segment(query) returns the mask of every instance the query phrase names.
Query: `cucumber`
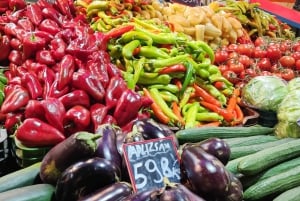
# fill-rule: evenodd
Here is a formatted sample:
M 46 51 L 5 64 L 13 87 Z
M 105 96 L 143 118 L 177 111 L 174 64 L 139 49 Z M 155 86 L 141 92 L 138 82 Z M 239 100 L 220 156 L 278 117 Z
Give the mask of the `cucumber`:
M 239 173 L 238 168 L 237 168 L 240 161 L 244 158 L 246 158 L 246 156 L 238 158 L 237 158 L 229 161 L 226 165 L 225 167 L 226 169 L 234 174 L 238 174 Z
M 276 175 L 280 173 L 284 172 L 295 167 L 300 166 L 300 157 L 298 157 L 293 159 L 292 159 L 279 164 L 272 167 L 256 175 L 243 177 L 242 176 L 241 181 L 244 187 L 246 188 L 252 185 L 257 182 L 265 179 Z
M 23 159 L 32 158 L 40 158 L 44 156 L 51 148 L 52 147 L 28 147 L 24 146 L 21 142 L 14 137 L 12 141 L 12 147 L 15 152 L 19 158 Z
M 37 163 L 36 163 L 28 167 L 15 171 L 4 176 L 0 177 L 0 192 L 2 192 L 17 188 L 26 186 L 34 184 L 35 181 L 39 175 L 40 168 L 41 166 L 41 162 Z
M 289 170 L 260 181 L 251 186 L 244 191 L 244 200 L 250 201 L 259 200 L 265 197 L 275 194 L 281 193 L 295 187 L 300 186 L 300 166 L 299 166 Z
M 300 186 L 296 187 L 295 187 L 284 192 L 279 195 L 272 200 L 274 201 L 299 201 L 300 195 Z
M 0 200 L 7 201 L 51 201 L 54 194 L 55 188 L 55 187 L 49 184 L 34 184 L 36 185 L 32 185 L 18 188 L 7 191 L 0 193 Z
M 279 139 L 276 141 L 269 142 L 252 145 L 246 146 L 233 147 L 229 150 L 231 150 L 230 159 L 234 159 L 237 158 L 251 154 L 255 153 L 264 149 L 275 146 L 294 140 L 294 138 L 286 138 L 282 139 Z
M 293 140 L 279 145 L 264 149 L 253 154 L 248 155 L 239 162 L 238 167 L 237 167 L 239 172 L 245 175 L 253 175 L 258 174 L 258 173 L 284 161 L 300 156 L 300 139 L 295 139 Z
M 226 138 L 224 139 L 232 149 L 232 147 L 244 146 L 258 144 L 268 142 L 277 141 L 278 139 L 279 138 L 273 135 L 254 135 L 256 136 L 242 137 L 230 138 Z
M 258 126 L 251 126 L 249 127 L 197 127 L 180 130 L 176 132 L 176 136 L 178 139 L 180 143 L 191 142 L 197 142 L 213 137 L 224 139 L 224 138 L 245 137 L 259 135 L 265 135 L 270 134 L 274 132 L 274 128 Z

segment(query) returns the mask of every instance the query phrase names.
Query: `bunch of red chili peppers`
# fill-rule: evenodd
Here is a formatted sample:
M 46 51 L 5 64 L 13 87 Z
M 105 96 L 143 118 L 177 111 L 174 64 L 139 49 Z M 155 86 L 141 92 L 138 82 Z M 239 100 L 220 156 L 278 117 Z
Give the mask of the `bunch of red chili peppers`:
M 53 5 L 44 0 L 39 0 L 35 3 L 28 4 L 23 0 L 0 0 L 1 15 L 0 22 L 1 41 L 6 41 L 0 44 L 0 49 L 6 49 L 5 56 L 1 53 L 0 63 L 9 67 L 5 72 L 8 82 L 4 90 L 5 98 L 0 111 L 6 129 L 11 133 L 16 130 L 15 135 L 26 146 L 50 146 L 56 144 L 75 132 L 84 130 L 93 132 L 97 132 L 98 127 L 104 123 L 113 123 L 125 129 L 129 128 L 132 121 L 145 115 L 139 112 L 150 105 L 153 101 L 128 88 L 118 68 L 110 62 L 110 55 L 105 51 L 108 40 L 121 34 L 117 32 L 111 32 L 107 34 L 97 33 L 90 29 L 84 15 L 78 15 L 72 0 L 56 0 Z

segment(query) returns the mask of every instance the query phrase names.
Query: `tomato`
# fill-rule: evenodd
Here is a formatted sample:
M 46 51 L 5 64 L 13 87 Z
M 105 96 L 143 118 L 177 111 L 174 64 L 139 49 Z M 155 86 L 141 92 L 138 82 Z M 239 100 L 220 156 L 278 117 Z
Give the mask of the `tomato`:
M 258 46 L 259 47 L 255 47 L 253 55 L 254 58 L 262 58 L 266 57 L 267 51 L 262 48 Z
M 223 50 L 217 50 L 215 53 L 215 61 L 214 59 L 215 64 L 220 64 L 226 62 L 226 59 L 227 61 L 229 55 L 227 51 Z
M 249 59 L 251 58 L 246 55 L 240 55 L 240 57 L 238 59 L 239 62 L 243 64 L 245 68 L 249 67 L 252 63 L 253 65 L 253 59 Z
M 247 77 L 253 78 L 253 77 L 257 76 L 257 72 L 253 69 L 251 68 L 249 68 L 245 70 L 245 73 Z
M 281 42 L 279 48 L 282 52 L 290 51 L 290 50 L 292 46 L 292 44 L 290 40 L 285 40 Z
M 274 61 L 274 60 L 278 60 L 281 56 L 281 52 L 278 46 L 277 48 L 275 45 L 271 45 L 273 46 L 269 46 L 267 49 L 267 52 L 266 57 L 267 57 Z
M 266 43 L 265 39 L 262 37 L 257 37 L 254 42 L 254 44 L 256 47 L 265 45 Z
M 240 55 L 236 52 L 230 52 L 228 58 L 231 59 L 238 59 L 238 58 Z
M 298 71 L 300 71 L 300 59 L 296 61 L 295 64 L 295 69 Z
M 274 73 L 278 73 L 280 70 L 280 69 L 277 63 L 276 63 L 272 65 L 270 69 L 270 72 Z
M 221 73 L 223 73 L 228 70 L 229 70 L 229 69 L 228 65 L 222 64 L 223 65 L 219 65 L 218 67 Z
M 300 51 L 300 41 L 298 41 L 294 43 L 292 47 L 293 50 L 296 51 Z
M 236 73 L 230 70 L 228 70 L 223 73 L 224 78 L 225 78 L 229 81 L 234 84 L 238 82 L 239 80 L 239 79 Z
M 300 58 L 300 51 L 296 51 L 297 52 L 293 52 L 291 55 L 295 60 L 299 60 Z
M 281 76 L 284 80 L 288 81 L 294 78 L 295 76 L 295 74 L 293 70 L 291 69 L 283 69 L 281 72 Z
M 236 52 L 238 47 L 238 45 L 233 43 L 231 44 L 229 44 L 227 48 L 228 51 L 231 52 Z
M 281 58 L 280 56 L 279 62 L 283 67 L 288 68 L 294 68 L 295 62 L 296 62 L 294 58 L 295 57 L 289 56 L 282 56 Z
M 263 70 L 265 71 L 261 71 L 260 74 L 262 76 L 269 76 L 273 74 L 269 71 Z
M 242 73 L 240 72 L 244 71 L 245 67 L 244 66 L 241 62 L 238 61 L 234 63 L 230 63 L 229 66 L 229 70 L 230 70 L 236 73 L 237 74 Z
M 239 44 L 237 50 L 238 53 L 242 55 L 246 55 L 250 57 L 252 57 L 254 52 L 254 46 L 250 44 Z
M 271 70 L 271 66 L 272 66 L 271 62 L 269 58 L 263 58 L 259 60 L 257 64 L 258 68 L 263 71 L 269 71 Z

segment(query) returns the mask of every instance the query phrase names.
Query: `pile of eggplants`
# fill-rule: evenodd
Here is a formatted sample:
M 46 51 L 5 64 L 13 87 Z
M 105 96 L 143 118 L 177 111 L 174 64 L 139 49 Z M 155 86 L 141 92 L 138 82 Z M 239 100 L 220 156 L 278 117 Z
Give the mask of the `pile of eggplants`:
M 179 146 L 173 130 L 156 122 L 152 119 L 140 119 L 133 123 L 132 131 L 126 134 L 123 133 L 120 128 L 110 124 L 103 124 L 98 130 L 96 134 L 102 136 L 96 140 L 96 147 L 93 155 L 79 159 L 75 162 L 63 170 L 57 180 L 55 196 L 56 200 L 63 201 L 75 200 L 86 201 L 172 201 L 176 200 L 181 201 L 242 201 L 243 191 L 240 181 L 224 167 L 228 161 L 230 156 L 230 149 L 228 145 L 224 140 L 217 138 L 212 138 L 196 143 L 186 144 Z M 122 147 L 124 143 L 134 142 L 151 139 L 169 137 L 174 136 L 174 141 L 180 155 L 181 183 L 166 183 L 165 187 L 161 189 L 154 188 L 136 192 L 133 190 L 124 160 Z

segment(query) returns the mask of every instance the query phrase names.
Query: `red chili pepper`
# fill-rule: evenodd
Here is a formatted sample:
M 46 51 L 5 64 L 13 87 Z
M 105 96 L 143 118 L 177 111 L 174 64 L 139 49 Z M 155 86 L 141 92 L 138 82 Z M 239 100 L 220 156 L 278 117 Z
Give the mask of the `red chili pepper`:
M 12 49 L 17 50 L 19 50 L 19 52 L 22 48 L 22 43 L 19 39 L 15 38 L 12 38 L 10 41 L 10 45 Z M 0 50 L 2 53 L 3 51 Z
M 56 0 L 54 4 L 62 14 L 67 16 L 70 19 L 74 18 L 73 17 L 70 9 L 68 0 Z
M 28 104 L 26 105 L 24 113 L 25 117 L 25 119 L 30 118 L 37 118 L 43 121 L 46 121 L 45 116 L 45 111 L 43 106 L 42 105 L 41 101 L 37 100 L 29 100 Z
M 42 31 L 48 32 L 50 34 L 54 36 L 56 34 L 61 31 L 61 28 L 60 27 L 55 21 L 48 18 L 46 19 L 44 19 L 39 25 L 38 29 Z
M 164 74 L 177 73 L 181 73 L 182 71 L 182 73 L 186 72 L 186 67 L 182 64 L 176 64 L 174 65 L 165 67 L 159 70 L 159 74 Z
M 122 77 L 122 74 L 120 69 L 116 67 L 113 63 L 111 63 L 111 62 L 107 64 L 107 71 L 110 78 L 115 77 L 113 76 L 118 76 Z
M 16 131 L 15 137 L 23 144 L 26 146 L 31 147 L 53 146 L 65 140 L 65 136 L 58 130 L 54 127 L 36 118 L 28 118 L 20 125 Z
M 105 100 L 106 106 L 110 109 L 114 108 L 117 104 L 117 103 L 121 96 L 123 92 L 127 89 L 128 89 L 127 85 L 123 78 L 118 76 L 116 76 L 111 78 L 108 86 L 106 89 Z
M 45 98 L 50 98 L 50 97 L 54 98 L 58 98 L 68 93 L 70 89 L 70 88 L 71 87 L 67 86 L 64 88 L 60 90 L 58 88 L 58 81 L 56 78 L 51 85 L 48 93 L 46 95 L 45 93 Z
M 50 7 L 51 9 L 53 6 L 49 1 L 45 0 L 38 0 L 36 3 L 41 9 Z
M 22 55 L 20 51 L 16 50 L 11 50 L 8 56 L 8 60 L 13 63 L 17 65 L 21 65 L 23 61 L 22 60 Z
M 51 53 L 53 57 L 56 61 L 59 61 L 67 54 L 65 53 L 67 45 L 64 41 L 63 39 L 59 38 L 53 38 L 55 39 L 51 40 L 50 45 L 49 45 Z
M 37 30 L 36 30 L 32 33 L 36 36 L 44 39 L 47 45 L 52 39 L 53 41 L 54 36 L 45 31 Z
M 77 89 L 79 90 L 74 90 L 60 97 L 59 98 L 60 102 L 61 101 L 65 108 L 70 108 L 77 105 L 80 105 L 84 107 L 89 108 L 90 104 L 90 100 L 89 96 L 85 91 L 81 90 Z
M 46 41 L 45 39 L 35 35 L 31 33 L 28 33 L 28 34 L 24 36 L 23 43 L 23 54 L 25 59 L 35 56 L 36 52 L 45 48 Z
M 211 95 L 206 91 L 202 88 L 196 84 L 193 85 L 195 86 L 193 86 L 195 90 L 196 95 L 200 96 L 204 101 L 215 105 L 219 107 L 221 106 L 221 104 L 216 98 Z
M 14 76 L 14 77 L 9 79 L 7 84 L 10 85 L 21 85 L 22 84 L 21 79 L 19 76 Z
M 27 5 L 26 10 L 26 15 L 35 26 L 38 26 L 43 19 L 41 7 L 36 3 L 31 4 Z
M 101 82 L 95 77 L 91 75 L 91 74 L 88 70 L 80 69 L 78 71 L 73 73 L 72 80 L 72 84 L 75 88 L 84 90 L 90 95 L 97 101 L 102 101 L 104 97 L 105 93 L 104 87 L 103 87 Z
M 26 31 L 27 31 L 29 32 L 34 30 L 34 26 L 31 21 L 27 18 L 21 18 L 23 19 L 19 19 L 17 22 L 17 26 L 18 26 Z
M 22 85 L 26 88 L 29 93 L 29 94 L 32 100 L 33 99 L 41 98 L 43 93 L 43 89 L 41 83 L 40 83 L 38 78 L 35 74 L 27 72 L 21 77 L 21 79 Z
M 120 26 L 112 29 L 106 33 L 104 35 L 102 38 L 101 42 L 101 46 L 105 49 L 106 49 L 108 41 L 112 39 L 113 38 L 117 38 L 121 36 L 125 33 L 134 29 L 134 25 L 122 25 L 124 26 Z
M 18 10 L 22 9 L 26 7 L 26 1 L 24 0 L 8 0 L 8 4 L 10 9 L 13 10 Z
M 75 62 L 72 56 L 68 54 L 64 56 L 59 64 L 58 82 L 58 90 L 62 90 L 64 88 L 68 85 L 69 85 L 72 80 L 72 77 L 75 70 Z
M 3 8 L 7 8 L 8 10 L 8 5 L 9 5 L 7 0 L 0 0 L 0 7 Z
M 63 132 L 64 128 L 63 127 L 63 120 L 66 113 L 64 106 L 57 98 L 49 98 L 41 101 L 42 106 L 44 109 L 45 113 L 45 117 L 49 124 L 53 126 L 59 130 L 59 131 Z
M 230 122 L 234 120 L 234 115 L 231 113 L 227 111 L 227 109 L 220 108 L 220 107 L 211 103 L 203 101 L 200 101 L 201 106 L 202 105 L 206 108 L 212 111 L 217 113 L 222 116 L 223 116 L 224 120 L 227 120 L 225 121 Z
M 23 113 L 19 112 L 21 113 L 8 113 L 6 116 L 4 126 L 6 130 L 10 133 L 13 133 L 17 126 L 17 125 L 21 123 L 23 119 Z
M 6 60 L 8 57 L 10 53 L 11 48 L 10 45 L 10 40 L 8 36 L 7 35 L 3 35 L 1 36 L 0 37 L 0 61 Z
M 64 20 L 64 16 L 55 9 L 51 7 L 46 7 L 44 8 L 43 8 L 41 12 L 42 12 L 42 16 L 47 19 L 50 19 L 54 21 L 61 27 L 62 27 L 62 21 Z
M 26 106 L 29 100 L 29 94 L 27 90 L 23 87 L 19 85 L 12 85 L 10 89 L 5 91 L 5 98 L 1 106 L 1 112 L 4 113 L 15 112 L 19 110 L 23 107 Z
M 105 118 L 108 112 L 109 108 L 105 105 L 98 103 L 94 103 L 90 108 L 91 120 L 93 124 L 94 128 L 94 132 L 96 133 L 99 127 L 102 125 Z
M 50 66 L 55 64 L 56 62 L 52 56 L 51 52 L 48 50 L 41 50 L 36 53 L 36 57 L 35 57 L 37 62 L 43 64 Z
M 67 111 L 64 117 L 63 121 L 65 132 L 69 135 L 79 131 L 83 131 L 87 129 L 89 127 L 91 119 L 90 111 L 84 107 L 80 105 L 76 105 L 68 110 Z
M 72 43 L 70 42 L 75 43 L 76 42 L 73 42 L 76 38 L 76 33 L 75 35 L 74 29 L 69 28 L 65 29 L 64 27 L 64 29 L 60 31 L 60 32 L 56 34 L 54 38 L 60 38 L 64 40 L 67 44 L 68 44 Z M 73 43 L 73 46 L 70 47 L 75 47 L 75 46 Z
M 116 106 L 113 116 L 116 118 L 118 125 L 122 127 L 132 120 L 137 117 L 138 113 L 142 106 L 141 95 L 136 92 L 132 90 L 128 89 L 126 89 L 122 94 Z

